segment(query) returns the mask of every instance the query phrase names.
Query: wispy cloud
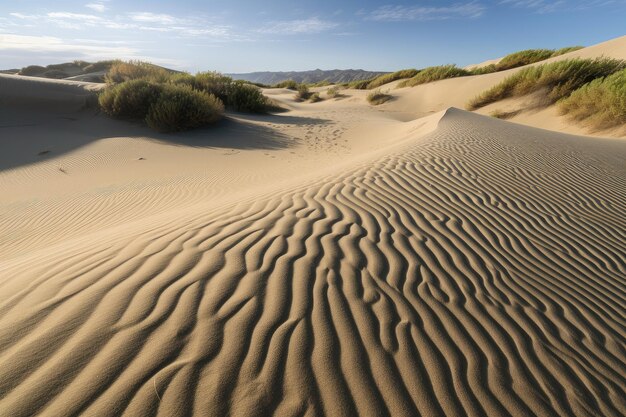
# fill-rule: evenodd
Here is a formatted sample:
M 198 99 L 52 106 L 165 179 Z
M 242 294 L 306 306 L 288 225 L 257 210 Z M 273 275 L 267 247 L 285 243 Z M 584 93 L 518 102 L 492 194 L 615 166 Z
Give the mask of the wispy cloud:
M 103 13 L 107 9 L 105 5 L 101 3 L 87 3 L 89 4 L 85 4 L 85 7 L 100 13 Z
M 131 45 L 137 42 L 117 41 L 108 41 L 85 39 L 66 39 L 48 36 L 30 36 L 0 33 L 0 50 L 1 54 L 23 59 L 28 63 L 32 64 L 33 60 L 52 59 L 59 61 L 68 61 L 76 59 L 82 59 L 88 61 L 95 61 L 107 59 L 135 59 L 148 61 L 172 67 L 183 67 L 183 62 L 171 59 L 166 59 L 142 54 L 140 50 Z
M 131 20 L 138 22 L 155 23 L 164 25 L 177 23 L 183 20 L 167 14 L 157 14 L 149 12 L 140 12 L 138 13 L 132 13 L 129 15 Z
M 600 7 L 615 6 L 626 6 L 626 0 L 501 0 L 499 4 L 502 5 L 507 5 L 512 7 L 529 9 L 538 14 L 544 14 L 559 11 L 578 11 L 590 9 L 595 9 Z
M 561 9 L 567 6 L 567 0 L 503 0 L 499 4 L 509 5 L 514 7 L 531 9 L 540 14 L 553 12 L 557 10 Z
M 362 12 L 366 20 L 395 22 L 393 21 L 414 21 L 441 20 L 463 18 L 475 18 L 481 16 L 484 12 L 486 8 L 481 4 L 474 1 L 469 3 L 459 3 L 448 6 L 434 7 L 412 6 L 390 5 L 383 6 L 370 12 Z
M 170 33 L 176 36 L 187 37 L 201 37 L 206 40 L 218 42 L 249 40 L 240 34 L 235 33 L 230 26 L 217 24 L 199 17 L 179 17 L 167 14 L 157 14 L 149 12 L 137 12 L 112 16 L 105 14 L 98 15 L 63 11 L 58 11 L 39 15 L 27 14 L 16 12 L 8 14 L 12 20 L 6 20 L 7 24 L 11 24 L 15 26 L 31 27 L 35 24 L 44 25 L 55 25 L 59 27 L 78 31 L 95 27 L 117 31 L 124 30 Z
M 11 34 L 0 34 L 0 50 L 15 50 L 31 52 L 63 52 L 75 54 L 79 54 L 85 57 L 95 58 L 114 57 L 120 57 L 124 58 L 136 56 L 137 50 L 124 45 L 120 46 L 106 46 L 100 45 L 87 41 L 82 42 L 75 40 L 66 41 L 60 38 L 48 36 L 30 36 Z
M 270 22 L 258 30 L 260 33 L 289 35 L 296 34 L 315 34 L 331 30 L 339 26 L 339 23 L 331 21 L 323 20 L 317 17 L 313 17 L 311 18 L 298 20 L 282 21 Z

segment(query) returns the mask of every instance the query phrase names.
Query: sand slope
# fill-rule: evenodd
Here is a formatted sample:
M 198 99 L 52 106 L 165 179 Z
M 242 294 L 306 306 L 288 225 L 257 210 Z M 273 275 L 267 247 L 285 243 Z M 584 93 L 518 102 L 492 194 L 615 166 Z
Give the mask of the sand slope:
M 38 162 L 6 170 L 2 186 L 19 177 L 32 197 L 15 195 L 4 211 L 34 197 L 43 208 L 57 207 L 56 217 L 84 218 L 82 207 L 100 213 L 91 220 L 100 227 L 80 227 L 65 237 L 46 211 L 21 219 L 14 213 L 0 217 L 5 233 L 24 221 L 55 233 L 38 244 L 24 244 L 0 263 L 0 416 L 64 415 L 197 416 L 309 415 L 434 416 L 623 415 L 626 411 L 626 239 L 626 143 L 565 135 L 513 124 L 454 109 L 409 124 L 381 117 L 365 142 L 371 145 L 386 131 L 379 147 L 357 144 L 361 125 L 373 110 L 358 112 L 345 100 L 343 116 L 351 130 L 334 139 L 348 138 L 347 147 L 332 160 L 334 145 L 315 149 L 314 135 L 296 140 L 296 132 L 309 128 L 296 124 L 287 147 L 318 161 L 281 174 L 292 177 L 277 185 L 258 186 L 239 180 L 223 198 L 214 200 L 192 159 L 174 188 L 157 181 L 143 206 L 161 206 L 131 219 L 93 207 L 95 200 L 81 204 L 70 191 L 62 204 L 30 183 L 47 179 Z M 115 194 L 119 200 L 140 200 L 149 192 L 121 183 L 109 190 L 93 187 L 95 195 Z M 178 158 L 186 147 L 138 139 L 141 146 L 164 146 Z M 177 190 L 190 190 L 197 198 L 168 198 Z M 93 177 L 96 184 L 106 179 L 102 165 Z M 81 184 L 73 177 L 66 185 L 79 193 Z M 250 150 L 247 157 L 261 161 L 262 150 Z M 222 150 L 199 148 L 205 158 Z M 252 163 L 244 158 L 230 161 L 237 167 Z M 305 117 L 303 107 L 294 103 L 294 114 Z M 290 150 L 272 150 L 281 160 Z M 288 163 L 275 160 L 256 169 Z M 109 139 L 85 146 L 106 146 Z M 177 177 L 170 167 L 162 176 Z M 109 172 L 127 169 L 118 163 Z M 331 129 L 316 137 L 330 138 Z

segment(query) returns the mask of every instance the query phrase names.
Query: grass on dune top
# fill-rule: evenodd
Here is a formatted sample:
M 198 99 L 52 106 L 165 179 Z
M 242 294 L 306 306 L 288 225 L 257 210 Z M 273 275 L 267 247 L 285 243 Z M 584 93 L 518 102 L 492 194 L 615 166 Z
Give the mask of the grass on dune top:
M 561 113 L 570 116 L 573 120 L 581 121 L 595 128 L 609 128 L 620 125 L 626 124 L 626 68 L 622 70 L 603 78 L 596 79 L 576 90 L 568 97 L 560 102 L 559 107 Z
M 553 103 L 569 95 L 579 88 L 595 79 L 605 77 L 626 68 L 626 61 L 607 58 L 598 58 L 596 59 L 574 59 L 555 62 L 536 66 L 523 69 L 505 79 L 500 83 L 487 90 L 470 101 L 466 107 L 470 110 L 474 110 L 500 100 L 510 97 L 521 96 L 545 89 L 549 103 Z
M 451 65 L 434 66 L 426 68 L 418 72 L 415 76 L 400 83 L 397 87 L 411 87 L 439 80 L 463 76 L 472 75 L 471 72 L 451 64 Z
M 516 52 L 503 57 L 495 66 L 496 71 L 501 71 L 535 63 L 557 56 L 577 50 L 582 48 L 582 46 L 573 46 L 571 47 L 567 47 L 554 50 L 550 49 L 530 49 Z

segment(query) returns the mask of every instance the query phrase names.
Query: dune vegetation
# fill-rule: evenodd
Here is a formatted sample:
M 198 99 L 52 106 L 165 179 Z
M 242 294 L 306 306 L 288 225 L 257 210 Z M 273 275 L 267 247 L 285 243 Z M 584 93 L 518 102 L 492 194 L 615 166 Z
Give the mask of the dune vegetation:
M 309 101 L 312 103 L 316 103 L 324 100 L 321 98 L 320 94 L 316 92 L 317 93 L 314 93 L 310 96 Z
M 406 69 L 398 71 L 391 73 L 382 75 L 370 81 L 367 85 L 367 89 L 374 89 L 394 81 L 402 79 L 408 79 L 413 77 L 417 75 L 420 71 L 416 69 Z
M 373 81 L 375 79 L 368 79 L 364 80 L 358 80 L 342 84 L 345 87 L 351 89 L 356 89 L 363 90 L 368 89 L 368 87 L 369 83 Z
M 557 49 L 558 50 L 546 49 L 531 49 L 515 52 L 504 57 L 495 65 L 496 71 L 501 71 L 527 65 L 571 52 L 582 48 L 582 46 L 573 46 Z
M 189 86 L 184 85 L 162 84 L 162 89 L 156 101 L 150 106 L 145 118 L 146 124 L 157 131 L 166 132 L 188 130 L 207 125 L 217 121 L 222 117 L 224 106 L 220 99 L 211 94 L 193 89 Z
M 311 94 L 307 85 L 305 84 L 299 84 L 296 89 L 296 99 L 302 101 L 308 100 L 310 98 Z
M 613 74 L 603 78 L 596 79 L 576 90 L 568 97 L 559 103 L 559 108 L 562 114 L 569 115 L 573 120 L 581 121 L 595 128 L 609 128 L 620 125 L 626 124 L 626 68 Z
M 107 71 L 115 64 L 122 61 L 116 60 L 109 60 L 92 63 L 80 60 L 58 64 L 53 64 L 45 66 L 31 65 L 12 72 L 19 75 L 26 76 L 39 77 L 55 79 L 62 79 L 79 76 L 89 76 L 86 78 L 82 78 L 94 82 L 104 82 L 104 75 L 101 73 Z
M 337 98 L 341 96 L 340 90 L 338 86 L 333 86 L 326 90 L 326 96 L 329 98 Z
M 375 106 L 378 105 L 382 104 L 392 99 L 392 96 L 380 90 L 375 90 L 367 95 L 367 100 L 370 104 Z
M 474 110 L 505 98 L 526 95 L 541 90 L 546 90 L 547 104 L 554 103 L 570 94 L 587 83 L 599 78 L 605 77 L 626 68 L 626 61 L 607 58 L 597 58 L 595 59 L 570 59 L 536 66 L 523 69 L 505 79 L 500 83 L 489 89 L 473 99 L 467 105 L 468 110 Z
M 151 127 L 164 132 L 185 130 L 216 122 L 222 115 L 225 107 L 235 111 L 262 113 L 269 111 L 272 106 L 259 88 L 244 81 L 235 81 L 230 77 L 214 72 L 204 72 L 194 75 L 172 71 L 151 64 L 140 62 L 115 62 L 105 77 L 109 85 L 99 96 L 99 103 L 104 112 L 116 118 L 143 120 Z
M 456 65 L 450 64 L 451 65 L 446 65 L 427 67 L 420 71 L 414 76 L 402 82 L 398 86 L 399 88 L 406 87 L 411 87 L 439 80 L 463 76 L 470 75 L 472 74 L 468 71 L 458 67 Z
M 374 89 L 397 80 L 406 79 L 398 85 L 399 88 L 406 87 L 411 87 L 427 83 L 444 79 L 465 76 L 486 74 L 517 67 L 541 61 L 556 56 L 577 50 L 583 48 L 579 46 L 573 46 L 555 50 L 545 49 L 539 49 L 520 51 L 506 56 L 497 64 L 492 64 L 470 70 L 460 68 L 455 65 L 444 65 L 428 67 L 420 70 L 416 69 L 406 69 L 387 74 L 382 75 L 373 79 L 355 81 L 343 85 L 352 89 Z
M 274 85 L 273 88 L 282 88 L 294 90 L 297 90 L 299 83 L 294 80 L 285 80 Z

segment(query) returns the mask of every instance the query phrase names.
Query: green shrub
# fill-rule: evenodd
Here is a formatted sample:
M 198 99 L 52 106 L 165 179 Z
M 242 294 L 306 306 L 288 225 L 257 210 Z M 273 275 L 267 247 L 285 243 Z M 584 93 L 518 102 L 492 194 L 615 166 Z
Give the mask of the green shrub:
M 363 90 L 368 88 L 369 83 L 373 81 L 373 79 L 368 79 L 366 80 L 357 80 L 344 84 L 345 87 L 352 89 L 358 89 Z
M 301 100 L 306 100 L 309 98 L 311 94 L 308 87 L 304 84 L 299 84 L 297 88 L 296 99 Z
M 498 71 L 501 71 L 526 65 L 547 59 L 553 56 L 554 51 L 547 49 L 529 49 L 510 54 L 502 58 L 496 65 Z
M 549 58 L 558 56 L 584 48 L 581 46 L 572 46 L 555 50 L 547 49 L 532 49 L 516 52 L 508 55 L 501 59 L 496 65 L 497 71 L 501 71 L 526 65 L 545 60 Z
M 166 84 L 157 100 L 151 106 L 145 119 L 147 124 L 152 128 L 161 132 L 170 132 L 187 130 L 199 127 L 213 123 L 220 119 L 223 113 L 224 108 L 222 102 L 214 95 L 195 90 L 189 86 Z
M 577 59 L 565 60 L 522 69 L 473 99 L 468 103 L 467 108 L 473 110 L 508 97 L 525 95 L 543 89 L 547 90 L 547 98 L 549 102 L 553 103 L 566 96 L 583 85 L 597 78 L 604 77 L 626 68 L 626 61 L 604 58 L 596 59 Z
M 438 66 L 428 67 L 422 70 L 413 77 L 400 83 L 398 87 L 411 87 L 439 80 L 462 76 L 471 75 L 469 71 L 456 67 L 456 65 L 444 65 Z
M 468 71 L 473 75 L 480 75 L 492 73 L 497 71 L 496 65 L 494 64 L 490 64 L 488 65 L 470 70 Z
M 297 90 L 299 85 L 299 83 L 294 80 L 285 80 L 274 85 L 274 88 L 283 88 L 293 90 Z
M 160 96 L 163 90 L 163 86 L 144 80 L 132 80 L 107 88 L 99 95 L 99 103 L 103 111 L 109 115 L 119 118 L 132 119 L 144 119 L 148 113 L 151 106 Z
M 256 113 L 262 113 L 267 111 L 268 103 L 267 99 L 258 87 L 241 81 L 233 81 L 228 88 L 225 105 L 230 108 L 237 111 Z
M 166 82 L 171 77 L 172 72 L 152 64 L 139 61 L 134 61 L 124 62 L 120 61 L 112 64 L 105 76 L 105 82 L 114 84 L 137 79 L 143 79 L 155 82 Z
M 558 56 L 584 48 L 583 46 L 572 46 L 570 47 L 566 47 L 558 49 L 553 51 L 552 57 L 554 57 Z
M 375 105 L 379 105 L 384 103 L 388 101 L 392 98 L 392 96 L 379 90 L 375 90 L 367 95 L 367 100 L 370 104 Z
M 607 128 L 616 126 L 626 124 L 626 69 L 625 69 L 604 78 L 600 78 L 596 79 L 576 90 L 568 97 L 559 103 L 559 107 L 562 114 L 569 115 L 572 119 L 586 122 L 592 126 L 598 128 Z
M 406 69 L 387 74 L 382 75 L 374 79 L 367 84 L 367 89 L 374 89 L 394 81 L 401 79 L 406 79 L 411 78 L 415 76 L 419 73 L 419 70 L 413 69 Z
M 197 90 L 212 94 L 219 98 L 226 103 L 229 90 L 233 82 L 232 78 L 217 72 L 202 72 L 193 76 L 192 87 Z

